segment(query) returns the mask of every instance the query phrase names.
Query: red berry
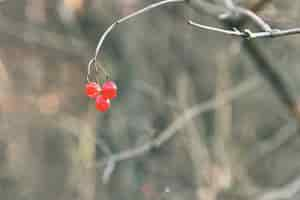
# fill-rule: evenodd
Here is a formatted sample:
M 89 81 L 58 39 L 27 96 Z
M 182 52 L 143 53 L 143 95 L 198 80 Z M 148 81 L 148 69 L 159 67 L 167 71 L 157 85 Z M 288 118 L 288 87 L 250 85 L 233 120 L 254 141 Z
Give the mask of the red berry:
M 110 100 L 105 98 L 101 95 L 99 95 L 98 97 L 97 95 L 96 102 L 96 109 L 100 111 L 101 112 L 105 112 L 110 108 L 111 104 L 110 105 Z
M 94 82 L 88 82 L 85 86 L 85 92 L 88 97 L 92 98 L 96 98 L 99 94 L 101 90 L 101 88 L 98 83 Z
M 101 93 L 104 98 L 109 99 L 114 99 L 117 95 L 117 86 L 115 82 L 113 81 L 107 81 L 102 85 L 102 89 Z

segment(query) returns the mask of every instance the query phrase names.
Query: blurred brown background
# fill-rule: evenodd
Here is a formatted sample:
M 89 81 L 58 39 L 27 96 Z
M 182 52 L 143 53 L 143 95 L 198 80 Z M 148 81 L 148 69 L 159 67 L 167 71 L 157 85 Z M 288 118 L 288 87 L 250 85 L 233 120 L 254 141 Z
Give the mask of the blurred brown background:
M 261 73 L 256 70 L 256 63 L 243 47 L 241 39 L 206 31 L 200 31 L 187 25 L 186 20 L 192 19 L 203 24 L 222 27 L 218 21 L 205 13 L 197 12 L 182 4 L 163 7 L 117 26 L 105 42 L 101 62 L 119 86 L 119 97 L 113 101 L 112 109 L 106 113 L 98 113 L 94 107 L 94 103 L 83 94 L 88 62 L 92 55 L 99 37 L 114 20 L 153 2 L 149 0 L 2 0 L 0 7 L 0 199 L 7 200 L 76 200 L 120 200 L 181 200 L 290 199 L 298 199 L 300 188 L 300 140 L 297 129 L 298 124 Z M 288 87 L 288 91 L 297 99 L 300 93 L 299 47 L 300 36 L 295 35 L 282 38 L 256 40 L 255 45 L 264 52 L 263 57 L 269 61 Z M 110 175 L 104 161 L 111 156 L 154 140 L 189 108 L 217 97 L 218 102 L 227 101 L 224 91 L 232 91 L 247 84 L 243 95 L 236 95 L 231 103 L 211 108 L 189 120 L 170 138 L 157 148 L 152 149 L 140 156 L 118 162 Z M 274 0 L 258 13 L 274 27 L 297 27 L 300 17 L 300 1 L 284 0 Z M 239 0 L 240 5 L 247 7 L 258 1 L 250 0 Z M 246 26 L 255 29 L 251 23 Z

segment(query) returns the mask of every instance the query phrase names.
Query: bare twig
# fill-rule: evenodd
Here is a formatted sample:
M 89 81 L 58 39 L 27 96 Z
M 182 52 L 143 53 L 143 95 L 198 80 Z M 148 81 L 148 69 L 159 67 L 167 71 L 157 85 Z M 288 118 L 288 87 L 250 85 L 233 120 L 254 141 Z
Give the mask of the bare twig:
M 267 32 L 271 32 L 272 30 L 272 29 L 269 24 L 266 23 L 262 18 L 255 14 L 252 10 L 237 6 L 236 6 L 232 0 L 225 0 L 225 4 L 227 7 L 229 11 L 229 13 L 226 13 L 219 16 L 220 18 L 224 20 L 225 19 L 232 16 L 246 17 L 252 20 L 254 23 L 255 24 L 264 31 Z
M 235 6 L 237 7 L 233 8 L 235 9 L 235 12 L 240 13 L 238 14 L 243 15 L 249 18 L 250 19 L 259 27 L 264 31 L 267 32 L 272 32 L 272 28 L 260 17 L 257 15 L 252 11 L 251 10 L 240 7 Z
M 220 28 L 218 28 L 210 26 L 199 24 L 194 22 L 190 20 L 189 19 L 188 24 L 189 24 L 195 27 L 206 30 L 217 32 L 229 35 L 237 36 L 242 37 L 246 37 L 246 34 L 236 29 L 237 30 L 227 30 Z
M 167 4 L 173 3 L 177 3 L 184 2 L 184 0 L 164 0 L 150 5 L 143 8 L 131 14 L 119 19 L 113 23 L 113 24 L 108 27 L 101 37 L 97 45 L 94 57 L 95 61 L 96 59 L 98 54 L 100 54 L 100 51 L 104 41 L 109 33 L 110 33 L 117 24 L 120 24 L 125 22 L 132 18 L 142 14 L 149 11 L 153 9 L 161 6 Z
M 116 162 L 113 158 L 113 157 L 109 160 L 108 161 L 106 167 L 104 170 L 102 178 L 102 182 L 105 184 L 108 183 L 112 173 L 113 173 L 114 170 L 116 166 Z
M 287 30 L 272 29 L 270 32 L 252 32 L 248 29 L 246 29 L 243 31 L 241 31 L 235 28 L 234 30 L 227 30 L 210 26 L 204 25 L 197 23 L 194 22 L 190 20 L 188 23 L 189 24 L 195 27 L 206 30 L 222 33 L 224 34 L 236 36 L 248 39 L 262 38 L 271 37 L 278 37 L 291 35 L 300 33 L 300 28 L 287 29 Z
M 285 30 L 273 29 L 264 20 L 249 9 L 241 8 L 243 7 L 236 6 L 232 0 L 224 0 L 225 4 L 230 12 L 233 14 L 241 15 L 242 16 L 247 17 L 250 19 L 264 31 L 260 32 L 252 32 L 248 29 L 241 31 L 236 28 L 233 29 L 235 30 L 227 30 L 210 26 L 199 24 L 189 20 L 188 23 L 189 24 L 198 28 L 222 33 L 230 35 L 242 37 L 248 39 L 262 38 L 269 37 L 278 37 L 291 35 L 300 33 L 300 28 L 294 28 Z M 227 17 L 231 15 L 226 14 Z M 224 21 L 226 18 L 222 17 Z
M 248 10 L 250 10 L 255 13 L 256 13 L 261 10 L 268 4 L 272 2 L 274 0 L 261 0 L 257 2 L 256 2 L 253 4 L 249 6 Z M 240 28 L 244 26 L 247 22 L 251 20 L 250 18 L 243 16 L 241 16 L 238 22 Z
M 242 96 L 243 95 L 257 88 L 259 84 L 259 78 L 255 78 L 245 81 L 234 89 L 230 91 L 224 93 L 224 97 L 227 101 L 220 101 L 215 98 L 208 100 L 207 102 L 196 105 L 190 108 L 185 111 L 176 119 L 156 138 L 140 146 L 114 154 L 104 159 L 97 164 L 98 167 L 106 164 L 105 173 L 106 171 L 105 180 L 108 181 L 113 171 L 114 167 L 110 167 L 116 164 L 121 161 L 128 160 L 145 155 L 147 153 L 154 148 L 158 148 L 164 144 L 172 138 L 176 134 L 178 130 L 182 129 L 186 124 L 188 122 L 194 118 L 204 113 L 214 109 Z

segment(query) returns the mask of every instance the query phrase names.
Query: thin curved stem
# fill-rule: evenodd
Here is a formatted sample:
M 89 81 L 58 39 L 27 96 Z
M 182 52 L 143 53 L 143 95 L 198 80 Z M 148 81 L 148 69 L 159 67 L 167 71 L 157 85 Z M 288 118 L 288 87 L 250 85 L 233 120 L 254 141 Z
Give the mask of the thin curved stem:
M 105 40 L 109 34 L 115 27 L 118 24 L 124 23 L 132 18 L 142 14 L 149 11 L 153 9 L 167 4 L 176 3 L 183 3 L 186 1 L 184 0 L 165 0 L 152 4 L 134 12 L 133 13 L 119 19 L 109 26 L 100 38 L 96 48 L 94 56 L 90 61 L 88 67 L 88 72 L 87 79 L 89 82 L 89 78 L 91 71 L 91 67 L 94 63 L 94 67 L 97 68 L 96 65 L 97 57 L 100 53 L 101 51 L 101 47 L 102 47 Z
M 166 4 L 175 3 L 185 2 L 185 0 L 164 0 L 150 5 L 135 12 L 119 19 L 113 23 L 113 24 L 108 27 L 101 37 L 99 41 L 96 49 L 94 58 L 96 59 L 99 54 L 104 41 L 108 35 L 114 28 L 117 24 L 120 24 L 125 22 L 132 18 L 144 13 L 153 9 L 161 6 Z

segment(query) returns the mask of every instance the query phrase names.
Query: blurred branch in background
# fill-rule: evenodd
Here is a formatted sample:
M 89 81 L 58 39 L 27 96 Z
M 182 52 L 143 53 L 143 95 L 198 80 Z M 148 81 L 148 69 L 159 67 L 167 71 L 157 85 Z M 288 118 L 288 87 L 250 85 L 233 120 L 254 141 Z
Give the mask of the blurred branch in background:
M 264 142 L 259 143 L 254 147 L 250 153 L 249 164 L 257 162 L 267 157 L 273 152 L 289 141 L 289 140 L 294 138 L 294 137 L 298 136 L 298 125 L 296 121 L 290 121 L 276 132 L 273 137 L 268 140 Z
M 70 34 L 65 34 L 48 31 L 48 30 L 38 25 L 33 24 L 26 22 L 20 22 L 11 19 L 0 14 L 0 33 L 7 35 L 13 38 L 12 43 L 19 44 L 18 42 L 24 43 L 29 45 L 33 45 L 54 51 L 54 53 L 62 55 L 82 62 L 82 61 L 86 62 L 88 56 L 90 51 L 85 40 L 81 39 Z
M 164 103 L 172 109 L 173 111 L 180 110 L 178 103 L 174 98 L 169 98 L 164 96 L 159 89 L 156 88 L 152 85 L 144 81 L 140 80 L 136 80 L 134 84 L 135 89 L 140 92 L 145 93 L 145 95 L 155 98 L 156 101 L 158 102 L 162 102 Z
M 128 160 L 145 155 L 147 153 L 152 149 L 158 148 L 163 145 L 168 141 L 175 136 L 176 133 L 186 125 L 189 121 L 198 116 L 204 113 L 217 108 L 218 107 L 228 103 L 258 88 L 260 84 L 258 78 L 254 78 L 245 81 L 235 88 L 229 91 L 224 92 L 224 98 L 227 101 L 220 101 L 214 98 L 198 105 L 196 105 L 186 110 L 167 127 L 164 131 L 160 133 L 158 137 L 142 145 L 135 148 L 124 151 L 117 154 L 113 154 L 107 158 L 102 159 L 102 161 L 98 162 L 97 165 L 98 167 L 106 165 L 105 174 L 105 178 L 104 180 L 106 184 L 110 176 L 114 170 L 117 163 L 126 160 Z
M 203 117 L 200 117 L 200 123 L 196 123 L 196 119 L 192 119 L 186 122 L 186 124 L 178 134 L 184 134 L 183 140 L 185 141 L 186 148 L 188 152 L 189 156 L 191 160 L 193 172 L 195 174 L 193 178 L 196 184 L 196 196 L 198 200 L 205 199 L 209 200 L 216 197 L 215 187 L 212 187 L 212 183 L 213 175 L 212 171 L 213 167 L 212 159 L 209 150 L 208 146 L 205 141 L 204 138 L 206 130 L 205 130 L 203 121 Z M 178 75 L 177 82 L 177 97 L 179 104 L 183 111 L 188 109 L 193 102 L 195 91 L 193 85 L 189 79 L 188 75 L 184 73 Z

